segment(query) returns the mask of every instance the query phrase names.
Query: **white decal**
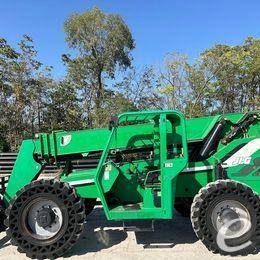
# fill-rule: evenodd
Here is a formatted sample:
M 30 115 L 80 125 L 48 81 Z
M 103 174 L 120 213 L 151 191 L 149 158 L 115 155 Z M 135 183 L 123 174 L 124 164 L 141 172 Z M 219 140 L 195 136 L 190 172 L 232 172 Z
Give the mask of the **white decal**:
M 186 168 L 181 172 L 190 172 L 201 171 L 210 170 L 214 168 L 213 166 L 200 166 L 196 167 Z
M 251 159 L 251 155 L 258 151 L 260 148 L 260 138 L 258 138 L 251 141 L 244 146 L 239 150 L 236 152 L 222 164 L 222 167 L 226 168 L 228 167 L 232 167 L 243 164 L 250 164 Z
M 90 179 L 86 180 L 72 181 L 68 182 L 69 184 L 73 186 L 85 184 L 89 184 L 94 183 L 94 179 Z
M 71 135 L 65 135 L 67 136 L 62 136 L 61 139 L 61 146 L 65 146 L 69 144 L 71 140 Z
M 109 180 L 110 176 L 110 171 L 105 171 L 104 174 L 104 180 Z
M 106 171 L 111 171 L 112 169 L 112 165 L 106 165 L 105 168 Z

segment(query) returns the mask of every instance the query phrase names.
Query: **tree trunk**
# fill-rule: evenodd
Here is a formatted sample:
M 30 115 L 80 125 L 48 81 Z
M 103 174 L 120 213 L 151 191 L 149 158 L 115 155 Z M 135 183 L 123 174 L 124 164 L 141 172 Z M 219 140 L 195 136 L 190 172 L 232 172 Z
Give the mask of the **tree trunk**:
M 102 122 L 101 121 L 101 110 L 102 100 L 103 88 L 101 70 L 98 74 L 97 79 L 97 83 L 96 98 L 95 102 L 96 112 L 96 126 L 100 126 Z

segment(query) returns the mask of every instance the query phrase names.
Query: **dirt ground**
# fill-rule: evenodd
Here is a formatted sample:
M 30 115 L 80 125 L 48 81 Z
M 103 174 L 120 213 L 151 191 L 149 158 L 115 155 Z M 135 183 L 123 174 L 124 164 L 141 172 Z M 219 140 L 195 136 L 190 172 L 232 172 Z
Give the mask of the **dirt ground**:
M 74 259 L 110 259 L 117 260 L 140 259 L 147 259 L 151 260 L 156 259 L 178 259 L 196 260 L 209 259 L 213 260 L 220 259 L 230 259 L 234 260 L 241 259 L 260 259 L 260 253 L 254 255 L 250 255 L 246 257 L 224 257 L 219 255 L 215 255 L 208 251 L 196 237 L 192 229 L 189 219 L 176 214 L 175 220 L 162 220 L 155 222 L 155 232 L 124 232 L 122 228 L 122 222 L 107 221 L 101 208 L 97 206 L 87 220 L 85 230 L 80 240 L 64 257 Z M 5 232 L 0 233 L 0 259 L 10 260 L 15 259 L 20 260 L 27 259 L 25 255 L 18 252 L 15 247 L 11 246 Z

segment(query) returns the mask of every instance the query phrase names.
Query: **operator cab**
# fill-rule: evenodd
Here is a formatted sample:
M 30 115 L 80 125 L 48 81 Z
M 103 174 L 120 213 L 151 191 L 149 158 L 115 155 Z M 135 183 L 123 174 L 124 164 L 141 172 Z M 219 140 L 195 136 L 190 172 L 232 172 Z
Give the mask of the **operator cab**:
M 104 195 L 102 203 L 106 203 L 108 207 L 111 219 L 120 217 L 125 218 L 125 213 L 130 218 L 136 214 L 143 218 L 154 218 L 163 216 L 167 218 L 172 215 L 176 181 L 176 177 L 186 165 L 187 161 L 187 144 L 185 128 L 185 121 L 183 115 L 176 111 L 152 111 L 147 112 L 135 112 L 122 114 L 118 119 L 113 121 L 110 125 L 111 133 L 108 144 L 101 157 L 100 162 L 101 167 L 97 179 L 100 183 L 100 187 Z M 132 138 L 122 142 L 130 130 Z M 124 146 L 117 145 L 124 143 Z M 117 147 L 115 150 L 111 147 Z

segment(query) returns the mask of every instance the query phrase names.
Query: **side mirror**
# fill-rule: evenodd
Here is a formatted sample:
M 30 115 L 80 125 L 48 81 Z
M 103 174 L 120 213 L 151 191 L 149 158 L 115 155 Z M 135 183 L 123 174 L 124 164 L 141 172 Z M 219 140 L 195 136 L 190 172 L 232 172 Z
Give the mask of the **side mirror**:
M 108 127 L 111 132 L 112 128 L 116 126 L 118 121 L 118 117 L 114 116 L 116 117 L 111 117 L 111 121 L 110 119 Z

